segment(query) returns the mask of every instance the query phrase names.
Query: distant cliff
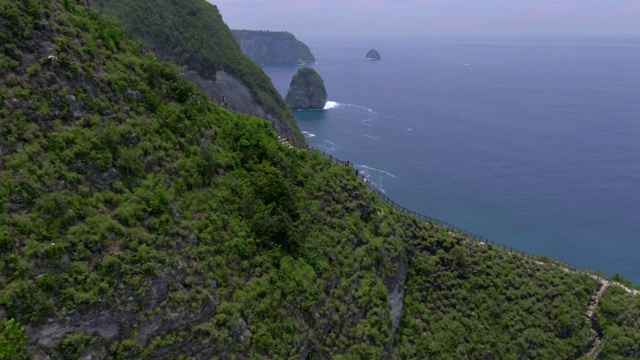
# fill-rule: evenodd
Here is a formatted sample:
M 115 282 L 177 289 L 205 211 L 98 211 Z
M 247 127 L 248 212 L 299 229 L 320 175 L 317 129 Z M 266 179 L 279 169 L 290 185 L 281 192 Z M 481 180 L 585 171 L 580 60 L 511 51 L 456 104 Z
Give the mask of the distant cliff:
M 208 93 L 211 99 L 231 110 L 250 114 L 272 120 L 283 135 L 288 136 L 294 135 L 301 140 L 300 146 L 307 145 L 292 112 L 288 108 L 268 77 L 260 67 L 243 54 L 227 25 L 223 21 L 217 7 L 204 0 L 92 0 L 91 5 L 102 12 L 114 17 L 130 36 L 141 41 L 144 47 L 151 50 L 159 60 L 171 61 L 185 67 L 184 76 L 197 84 L 198 88 Z
M 268 64 L 291 65 L 315 63 L 315 59 L 308 46 L 302 42 L 296 39 L 294 35 L 288 32 L 257 31 L 249 30 L 231 30 L 233 34 L 240 44 L 242 51 L 253 60 L 259 64 Z
M 315 70 L 311 68 L 306 67 L 298 70 L 292 79 L 288 93 L 285 99 L 286 104 L 293 109 L 304 110 L 322 110 L 326 104 L 327 98 L 327 94 L 323 80 Z

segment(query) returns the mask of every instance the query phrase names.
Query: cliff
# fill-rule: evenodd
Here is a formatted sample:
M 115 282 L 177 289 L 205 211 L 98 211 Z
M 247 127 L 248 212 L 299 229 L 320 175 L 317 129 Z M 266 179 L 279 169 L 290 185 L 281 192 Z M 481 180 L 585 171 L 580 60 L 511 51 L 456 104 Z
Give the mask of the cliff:
M 260 31 L 243 30 L 232 30 L 233 34 L 240 44 L 242 51 L 258 64 L 285 65 L 295 65 L 315 63 L 315 58 L 307 45 L 295 38 L 293 34 L 286 32 Z
M 398 358 L 577 359 L 603 344 L 602 354 L 608 358 L 637 358 L 638 300 L 613 282 L 607 295 L 598 278 L 467 237 L 434 221 L 420 221 L 388 205 L 346 166 L 336 164 L 316 151 L 298 150 L 282 145 L 266 120 L 225 110 L 184 78 L 181 67 L 160 61 L 131 40 L 113 21 L 71 0 L 0 1 L 0 127 L 0 358 L 18 359 L 333 358 Z
M 153 53 L 158 59 L 170 61 L 186 67 L 184 71 L 185 76 L 197 84 L 198 88 L 209 94 L 210 98 L 232 110 L 254 115 L 272 120 L 281 134 L 288 137 L 294 135 L 300 140 L 299 145 L 305 147 L 306 142 L 292 113 L 288 108 L 268 77 L 257 64 L 243 54 L 231 31 L 223 21 L 217 7 L 204 0 L 94 0 L 90 3 L 100 11 L 112 16 L 124 29 L 127 34 L 143 43 L 145 51 Z
M 301 68 L 293 77 L 287 94 L 285 100 L 286 104 L 293 109 L 302 110 L 322 110 L 326 103 L 328 96 L 322 79 L 318 73 L 312 68 Z

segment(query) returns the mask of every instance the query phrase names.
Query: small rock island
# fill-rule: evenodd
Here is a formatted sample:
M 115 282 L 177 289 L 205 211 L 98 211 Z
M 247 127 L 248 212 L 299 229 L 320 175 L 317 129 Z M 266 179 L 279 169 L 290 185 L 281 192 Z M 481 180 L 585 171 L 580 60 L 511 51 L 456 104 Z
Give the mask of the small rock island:
M 320 110 L 324 109 L 328 96 L 324 85 L 324 81 L 313 68 L 305 67 L 298 70 L 298 72 L 293 76 L 290 87 L 285 99 L 286 104 L 291 108 L 297 110 Z
M 380 60 L 381 58 L 381 57 L 377 50 L 373 49 L 372 49 L 366 53 L 366 59 L 371 60 Z

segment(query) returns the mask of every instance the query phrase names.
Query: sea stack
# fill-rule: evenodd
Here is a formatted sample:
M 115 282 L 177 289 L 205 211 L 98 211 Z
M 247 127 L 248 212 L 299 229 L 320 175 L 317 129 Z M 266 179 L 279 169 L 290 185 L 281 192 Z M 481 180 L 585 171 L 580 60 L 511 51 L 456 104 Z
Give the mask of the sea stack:
M 298 70 L 292 79 L 289 90 L 285 99 L 286 104 L 291 108 L 297 110 L 323 110 L 328 96 L 324 85 L 324 81 L 313 68 L 305 67 Z
M 371 60 L 380 60 L 381 58 L 381 57 L 377 50 L 373 49 L 371 49 L 366 55 L 366 59 Z

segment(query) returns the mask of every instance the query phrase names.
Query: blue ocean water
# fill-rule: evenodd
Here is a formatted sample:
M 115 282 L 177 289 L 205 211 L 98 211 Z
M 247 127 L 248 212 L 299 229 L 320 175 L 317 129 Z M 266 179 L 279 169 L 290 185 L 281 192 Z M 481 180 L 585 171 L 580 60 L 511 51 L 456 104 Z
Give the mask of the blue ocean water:
M 352 162 L 393 199 L 404 206 L 503 244 L 533 254 L 543 254 L 579 267 L 598 270 L 609 276 L 618 273 L 637 284 L 640 280 L 640 38 L 606 37 L 523 37 L 501 38 L 317 38 L 303 39 L 311 48 L 319 63 L 312 65 L 324 79 L 330 102 L 325 111 L 297 112 L 296 116 L 311 145 Z M 284 97 L 297 66 L 265 66 L 265 70 Z M 373 47 L 382 55 L 382 61 L 366 61 L 365 54 Z

